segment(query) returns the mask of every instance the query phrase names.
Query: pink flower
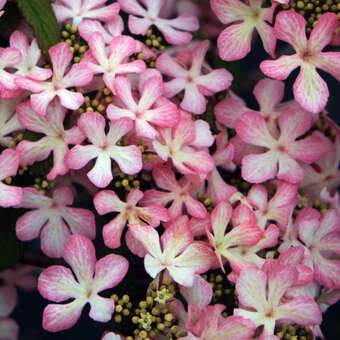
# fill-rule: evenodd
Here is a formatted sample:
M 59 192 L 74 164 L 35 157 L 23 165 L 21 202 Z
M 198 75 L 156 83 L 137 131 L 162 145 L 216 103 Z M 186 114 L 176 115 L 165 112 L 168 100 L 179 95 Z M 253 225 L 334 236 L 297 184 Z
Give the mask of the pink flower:
M 282 300 L 288 289 L 292 287 L 296 284 L 298 274 L 294 266 L 279 264 L 270 268 L 267 272 L 253 268 L 249 268 L 242 271 L 236 283 L 236 288 L 240 305 L 240 308 L 234 310 L 234 315 L 242 316 L 253 321 L 256 326 L 264 325 L 263 335 L 273 335 L 276 322 L 282 320 L 301 325 L 310 326 L 319 325 L 322 320 L 321 312 L 314 299 L 302 295 L 291 300 Z
M 202 71 L 205 56 L 210 44 L 208 40 L 198 43 L 192 51 L 189 51 L 189 58 L 188 63 L 190 67 L 186 67 L 174 61 L 168 54 L 164 53 L 156 59 L 156 67 L 160 72 L 174 79 L 164 84 L 165 90 L 165 95 L 169 98 L 173 97 L 183 90 L 184 90 L 184 97 L 180 105 L 183 109 L 195 114 L 201 114 L 205 112 L 206 108 L 206 100 L 205 96 L 209 96 L 226 89 L 230 86 L 233 78 L 231 74 L 225 69 L 210 70 L 204 73 Z
M 249 1 L 249 5 L 238 0 L 210 0 L 212 9 L 221 22 L 228 25 L 220 34 L 218 38 L 218 45 L 219 55 L 223 60 L 230 61 L 240 59 L 246 56 L 251 51 L 251 41 L 254 30 L 255 28 L 260 35 L 265 51 L 272 56 L 275 56 L 276 37 L 273 28 L 267 22 L 271 23 L 273 18 L 273 13 L 277 5 L 276 2 L 269 7 L 261 7 L 265 0 L 257 0 Z
M 145 35 L 150 26 L 154 25 L 161 31 L 166 41 L 173 45 L 188 44 L 193 36 L 185 31 L 197 31 L 199 27 L 198 19 L 193 15 L 185 13 L 173 19 L 164 19 L 159 17 L 160 12 L 167 2 L 160 0 L 148 0 L 144 1 L 130 0 L 118 0 L 122 10 L 130 14 L 128 24 L 130 32 L 134 34 Z M 141 6 L 138 2 L 142 2 L 146 9 Z
M 4 13 L 4 10 L 2 10 L 4 7 L 7 1 L 8 0 L 0 0 L 0 15 L 1 17 Z
M 340 255 L 340 215 L 334 210 L 327 210 L 321 215 L 316 209 L 307 208 L 299 213 L 298 230 L 298 234 L 299 238 L 308 249 L 310 253 L 314 269 L 315 279 L 323 285 L 329 288 L 340 288 L 340 261 L 336 259 L 332 259 L 332 254 Z
M 17 30 L 12 33 L 10 37 L 10 46 L 20 51 L 22 57 L 21 62 L 15 65 L 16 70 L 15 74 L 27 77 L 32 79 L 39 80 L 46 80 L 52 76 L 52 71 L 49 69 L 39 67 L 36 65 L 40 62 L 41 53 L 36 39 L 32 40 L 31 44 L 30 44 L 27 36 L 23 33 Z
M 251 246 L 256 244 L 263 236 L 263 232 L 256 224 L 256 220 L 255 216 L 249 208 L 244 205 L 239 205 L 233 212 L 230 204 L 223 202 L 219 202 L 211 213 L 211 221 L 212 231 L 209 227 L 206 230 L 209 241 L 215 250 L 216 255 L 219 261 L 222 270 L 224 270 L 222 260 L 222 256 L 228 259 L 233 269 L 240 270 L 244 263 L 242 258 L 242 254 L 238 254 L 237 248 L 241 246 Z M 231 230 L 227 232 L 227 227 L 230 220 L 232 221 L 234 226 Z
M 96 261 L 95 249 L 91 241 L 84 236 L 76 234 L 70 237 L 63 252 L 63 258 L 69 264 L 73 271 L 63 266 L 52 266 L 43 271 L 38 280 L 38 289 L 41 295 L 45 298 L 58 303 L 74 298 L 74 301 L 64 304 L 50 304 L 44 309 L 43 316 L 43 328 L 51 332 L 56 332 L 70 328 L 74 326 L 80 317 L 83 307 L 89 302 L 91 307 L 89 315 L 93 320 L 100 322 L 108 322 L 111 318 L 115 305 L 114 300 L 110 298 L 104 298 L 98 295 L 99 292 L 114 287 L 123 279 L 127 272 L 128 268 L 128 261 L 123 257 L 119 255 L 113 254 L 108 255 Z M 77 279 L 77 282 L 74 278 L 74 274 Z
M 225 308 L 225 306 L 220 304 L 211 305 L 201 309 L 196 305 L 189 304 L 188 309 L 188 318 L 186 324 L 186 326 L 189 331 L 188 335 L 183 338 L 183 340 L 251 340 L 255 332 L 255 324 L 250 320 L 237 316 L 230 316 L 226 318 L 222 316 L 222 312 Z
M 0 333 L 1 339 L 8 340 L 18 340 L 19 327 L 13 319 L 8 318 L 14 309 L 16 305 L 16 292 L 14 288 L 10 286 L 2 286 L 0 289 Z
M 332 38 L 332 33 L 338 25 L 336 15 L 332 13 L 324 13 L 318 20 L 317 24 L 313 29 L 309 39 L 306 38 L 306 22 L 303 16 L 293 11 L 281 11 L 277 16 L 275 24 L 275 31 L 277 38 L 286 42 L 293 46 L 297 54 L 282 57 L 273 61 L 265 61 L 260 64 L 261 71 L 272 78 L 283 80 L 296 68 L 300 66 L 300 72 L 293 86 L 293 90 L 296 101 L 306 110 L 316 114 L 324 109 L 328 99 L 329 93 L 326 82 L 320 77 L 316 70 L 318 68 L 333 75 L 338 80 L 340 80 L 340 52 L 322 52 L 323 48 L 329 44 Z
M 117 162 L 121 171 L 127 174 L 137 174 L 142 168 L 141 151 L 137 146 L 133 145 L 122 147 L 115 144 L 132 129 L 133 125 L 132 121 L 127 118 L 122 118 L 114 122 L 110 122 L 110 129 L 107 135 L 105 135 L 105 120 L 103 116 L 95 112 L 89 112 L 81 115 L 78 121 L 78 126 L 92 144 L 86 145 L 77 145 L 68 152 L 67 159 L 67 163 L 71 169 L 79 169 L 84 167 L 91 159 L 97 158 L 95 165 L 89 173 L 88 171 L 88 177 L 92 183 L 101 188 L 106 187 L 113 179 L 111 163 L 111 159 Z
M 164 161 L 171 159 L 174 166 L 183 174 L 192 174 L 204 177 L 213 169 L 214 165 L 213 159 L 208 152 L 196 150 L 196 145 L 199 147 L 207 147 L 213 145 L 213 140 L 211 137 L 211 132 L 207 123 L 201 121 L 202 125 L 199 121 L 194 122 L 190 119 L 182 117 L 179 123 L 173 128 L 159 128 L 160 137 L 153 141 L 152 145 L 159 157 Z
M 15 206 L 21 202 L 23 193 L 22 192 L 22 188 L 14 186 L 7 185 L 1 182 L 8 177 L 16 175 L 19 165 L 20 161 L 20 157 L 18 152 L 11 149 L 6 149 L 1 153 L 0 158 L 0 206 L 5 208 Z
M 82 63 L 74 64 L 67 73 L 67 69 L 72 61 L 73 55 L 69 45 L 63 42 L 61 42 L 49 49 L 49 53 L 53 69 L 53 78 L 49 81 L 42 81 L 31 79 L 27 77 L 18 77 L 14 83 L 24 89 L 29 90 L 35 94 L 31 94 L 31 104 L 33 109 L 37 112 L 42 115 L 46 114 L 47 107 L 52 100 L 57 96 L 58 96 L 63 107 L 73 110 L 77 109 L 84 103 L 84 98 L 82 94 L 77 92 L 73 92 L 66 89 L 68 88 L 80 86 L 84 86 L 91 82 L 93 75 L 89 68 Z
M 18 117 L 21 124 L 28 130 L 36 132 L 45 136 L 34 142 L 24 140 L 19 143 L 17 150 L 20 155 L 20 164 L 23 166 L 31 165 L 37 161 L 41 161 L 47 158 L 52 151 L 53 153 L 53 167 L 46 177 L 50 180 L 54 179 L 59 175 L 63 175 L 67 173 L 69 169 L 66 163 L 65 157 L 68 151 L 68 145 L 81 143 L 86 138 L 77 125 L 66 131 L 63 124 L 66 113 L 66 109 L 62 108 L 59 102 L 55 101 L 50 104 L 47 110 L 46 116 L 43 117 L 31 108 L 30 101 L 27 101 L 17 106 Z
M 119 75 L 135 73 L 141 73 L 147 68 L 143 60 L 136 60 L 132 62 L 128 62 L 128 58 L 130 57 L 138 51 L 139 46 L 135 40 L 129 36 L 122 35 L 120 36 L 114 37 L 110 43 L 109 48 L 106 48 L 104 39 L 101 33 L 97 32 L 90 35 L 89 41 L 90 53 L 87 53 L 82 62 L 85 65 L 95 74 L 99 74 L 103 73 L 103 79 L 106 86 L 113 92 L 115 91 L 114 84 L 116 75 Z
M 135 123 L 136 136 L 148 138 L 154 140 L 159 134 L 155 127 L 174 127 L 179 122 L 179 113 L 176 105 L 169 101 L 162 102 L 158 99 L 162 98 L 164 91 L 162 77 L 158 72 L 152 72 L 150 69 L 150 72 L 145 72 L 144 77 L 140 76 L 139 87 L 140 98 L 138 103 L 136 103 L 132 92 L 131 83 L 128 78 L 120 76 L 115 79 L 115 92 L 117 96 L 121 101 L 122 105 L 118 106 L 110 104 L 107 110 L 107 115 L 112 121 L 124 117 L 132 119 Z
M 102 21 L 110 21 L 114 19 L 118 14 L 120 7 L 118 3 L 114 3 L 109 5 L 105 5 L 106 0 L 61 0 L 56 3 L 52 4 L 54 11 L 59 22 L 63 22 L 72 19 L 72 25 L 78 26 L 80 22 L 85 19 L 96 19 Z
M 169 220 L 169 215 L 166 208 L 164 208 L 158 204 L 150 204 L 145 207 L 138 207 L 137 204 L 143 197 L 143 192 L 139 190 L 133 190 L 128 194 L 126 203 L 120 200 L 115 192 L 109 190 L 99 191 L 94 198 L 94 206 L 100 215 L 106 214 L 112 212 L 119 212 L 119 214 L 107 224 L 103 228 L 103 236 L 105 245 L 111 248 L 116 248 L 120 246 L 121 240 L 121 235 L 126 223 L 140 225 L 149 225 L 153 227 L 157 227 L 161 221 L 165 222 Z
M 291 183 L 297 183 L 303 180 L 304 175 L 304 171 L 297 161 L 301 161 L 309 164 L 321 158 L 324 154 L 330 150 L 331 144 L 327 138 L 319 132 L 314 132 L 309 136 L 302 139 L 296 140 L 307 132 L 312 125 L 312 119 L 310 115 L 304 111 L 286 110 L 280 117 L 278 123 L 280 130 L 280 137 L 274 138 L 269 132 L 263 116 L 256 112 L 249 112 L 242 115 L 237 119 L 235 127 L 238 135 L 244 142 L 254 145 L 264 147 L 268 149 L 265 153 L 245 155 L 242 160 L 242 177 L 247 181 L 253 183 L 260 183 L 276 177 Z
M 73 203 L 73 195 L 71 190 L 66 187 L 60 187 L 55 190 L 52 199 L 39 193 L 36 189 L 30 188 L 25 188 L 23 198 L 20 207 L 24 208 L 35 209 L 27 212 L 18 219 L 16 225 L 16 233 L 18 238 L 23 241 L 32 240 L 40 236 L 41 240 L 41 248 L 44 253 L 51 257 L 61 257 L 66 243 L 72 234 L 82 234 L 92 239 L 95 237 L 95 222 L 94 215 L 90 210 L 79 208 L 67 207 Z
M 194 241 L 192 233 L 189 228 L 188 223 L 188 218 L 185 216 L 180 217 L 168 227 L 161 237 L 161 244 L 157 231 L 153 228 L 149 226 L 137 226 L 131 229 L 132 235 L 142 243 L 148 253 L 144 259 L 145 270 L 151 277 L 155 278 L 157 274 L 166 269 L 173 280 L 179 284 L 188 287 L 193 285 L 195 274 L 199 274 L 208 270 L 212 265 L 214 258 L 213 252 L 208 245 L 200 241 Z
M 275 194 L 268 202 L 268 193 L 266 187 L 260 184 L 254 185 L 251 188 L 248 194 L 247 199 L 255 209 L 255 214 L 257 218 L 257 223 L 262 229 L 266 228 L 268 221 L 275 221 L 278 226 L 283 230 L 285 230 L 288 224 L 291 215 L 297 203 L 297 185 L 288 183 L 283 181 L 279 181 L 276 190 Z
M 192 197 L 191 192 L 201 184 L 198 178 L 193 176 L 188 176 L 177 182 L 174 172 L 169 167 L 163 166 L 158 166 L 153 169 L 152 175 L 157 187 L 166 191 L 161 191 L 152 189 L 145 191 L 142 203 L 143 205 L 148 206 L 151 204 L 158 204 L 165 207 L 171 202 L 171 204 L 168 209 L 169 210 L 169 214 L 172 220 L 182 215 L 184 206 L 187 212 L 192 216 L 199 218 L 204 218 L 208 215 L 205 206 L 200 202 Z

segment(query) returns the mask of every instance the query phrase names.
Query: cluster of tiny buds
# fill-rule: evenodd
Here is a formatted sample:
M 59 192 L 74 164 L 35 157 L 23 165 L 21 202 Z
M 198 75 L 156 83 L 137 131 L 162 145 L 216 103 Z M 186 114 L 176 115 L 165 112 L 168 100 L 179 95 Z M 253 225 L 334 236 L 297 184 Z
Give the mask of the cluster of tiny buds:
M 24 134 L 22 133 L 18 133 L 11 141 L 9 144 L 9 147 L 12 148 L 16 148 L 17 144 L 24 139 Z
M 155 53 L 161 51 L 162 53 L 165 49 L 165 47 L 166 46 L 162 45 L 163 37 L 154 33 L 152 29 L 148 29 L 146 36 L 145 44 Z
M 88 45 L 79 35 L 77 27 L 66 24 L 63 29 L 61 35 L 62 33 L 62 40 L 64 41 L 70 46 L 73 53 L 73 62 L 75 63 L 79 63 L 83 57 L 85 52 L 88 50 Z
M 150 284 L 148 292 L 145 300 L 139 302 L 139 306 L 135 310 L 134 315 L 130 321 L 137 326 L 134 332 L 135 340 L 148 340 L 155 336 L 157 333 L 162 332 L 169 339 L 177 339 L 186 335 L 180 331 L 173 313 L 173 307 L 169 304 L 176 294 L 176 286 L 170 279 L 165 278 L 160 286 L 154 281 Z
M 204 205 L 209 213 L 212 211 L 216 202 L 210 198 L 205 194 L 201 192 L 200 191 L 197 195 L 197 199 L 204 204 Z
M 132 307 L 134 305 L 130 302 L 130 298 L 128 294 L 124 294 L 120 299 L 118 295 L 114 294 L 110 297 L 115 301 L 115 310 L 114 321 L 117 323 L 121 323 L 123 318 L 123 317 L 127 317 L 130 316 Z
M 117 188 L 122 188 L 126 191 L 130 191 L 134 189 L 140 189 L 140 181 L 136 178 L 138 178 L 137 175 L 128 175 L 120 171 L 121 170 L 117 167 L 113 167 L 113 172 L 115 176 L 114 181 L 114 186 Z M 121 145 L 123 144 L 118 144 Z
M 321 132 L 327 137 L 329 138 L 334 142 L 336 137 L 338 134 L 337 130 L 334 127 L 330 126 L 326 119 L 324 115 L 320 114 L 318 119 L 314 124 L 313 128 L 312 128 L 310 134 L 315 129 Z
M 106 87 L 100 89 L 99 90 L 96 94 L 92 100 L 88 95 L 84 97 L 84 103 L 77 111 L 77 113 L 81 114 L 85 112 L 96 112 L 100 113 L 105 114 L 107 107 L 113 100 L 111 91 Z M 79 88 L 76 92 L 83 93 L 84 93 L 84 89 Z
M 223 275 L 214 271 L 210 271 L 209 273 L 201 275 L 211 286 L 213 290 L 213 296 L 212 301 L 215 305 L 216 303 L 223 304 L 226 308 L 222 314 L 225 318 L 226 317 L 233 314 L 233 311 L 238 305 L 237 293 L 233 285 L 229 282 L 224 273 Z
M 336 14 L 338 19 L 340 20 L 340 0 L 300 0 L 296 1 L 292 1 L 287 5 L 282 5 L 283 9 L 291 9 L 295 11 L 305 17 L 307 23 L 306 32 L 309 34 L 313 28 L 317 23 L 322 14 L 328 12 L 332 12 Z
M 306 327 L 307 326 L 291 325 L 284 325 L 280 327 L 275 331 L 275 335 L 279 337 L 280 339 L 285 340 L 311 340 L 314 338 L 313 333 L 310 328 Z

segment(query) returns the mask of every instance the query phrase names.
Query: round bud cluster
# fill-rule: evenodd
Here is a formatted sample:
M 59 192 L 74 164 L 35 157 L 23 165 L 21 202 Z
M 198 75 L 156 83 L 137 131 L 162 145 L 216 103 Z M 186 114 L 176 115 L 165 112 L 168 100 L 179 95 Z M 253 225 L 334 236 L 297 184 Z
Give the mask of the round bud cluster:
M 310 340 L 314 339 L 313 333 L 310 328 L 306 327 L 307 326 L 291 325 L 284 325 L 275 329 L 275 335 L 279 337 L 280 339 L 285 340 Z
M 116 294 L 114 294 L 110 297 L 115 301 L 114 321 L 117 323 L 121 323 L 123 319 L 123 317 L 129 317 L 131 314 L 131 310 L 133 306 L 133 304 L 131 303 L 129 295 L 125 294 L 120 297 Z
M 62 41 L 64 41 L 70 46 L 73 53 L 73 63 L 79 63 L 88 49 L 89 48 L 87 43 L 80 36 L 77 27 L 66 24 L 63 28 L 61 33 L 62 37 Z
M 214 207 L 216 202 L 210 198 L 205 194 L 201 192 L 197 193 L 197 199 L 204 204 L 204 205 L 209 213 L 211 213 Z

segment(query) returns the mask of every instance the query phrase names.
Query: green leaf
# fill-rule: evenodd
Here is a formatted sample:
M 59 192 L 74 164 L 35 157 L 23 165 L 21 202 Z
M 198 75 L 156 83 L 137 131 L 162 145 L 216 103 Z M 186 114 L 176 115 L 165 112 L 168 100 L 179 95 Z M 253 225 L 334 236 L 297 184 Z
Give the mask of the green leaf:
M 0 226 L 0 271 L 13 266 L 18 262 L 23 250 L 22 243 L 18 240 L 16 236 L 15 229 L 16 220 L 18 217 L 18 213 L 12 209 L 8 209 L 0 208 L 0 218 L 2 222 Z
M 30 25 L 32 26 L 39 45 L 46 58 L 49 60 L 48 49 L 59 42 L 61 37 L 60 28 L 50 2 L 50 0 L 18 0 L 18 4 L 21 11 L 24 16 Z

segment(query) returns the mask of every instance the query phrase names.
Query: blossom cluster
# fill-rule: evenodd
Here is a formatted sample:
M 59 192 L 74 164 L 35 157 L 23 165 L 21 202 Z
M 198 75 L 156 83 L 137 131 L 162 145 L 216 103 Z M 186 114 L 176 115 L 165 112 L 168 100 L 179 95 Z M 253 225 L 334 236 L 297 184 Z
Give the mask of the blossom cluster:
M 16 286 L 29 290 L 37 288 L 42 297 L 53 302 L 44 309 L 41 323 L 44 329 L 53 333 L 68 329 L 77 323 L 86 304 L 90 304 L 89 317 L 98 322 L 110 322 L 102 340 L 182 339 L 187 340 L 279 340 L 287 327 L 309 340 L 321 336 L 322 313 L 340 299 L 340 200 L 337 190 L 339 182 L 340 130 L 329 116 L 326 107 L 330 93 L 326 82 L 316 70 L 321 69 L 340 81 L 340 52 L 334 52 L 339 32 L 339 16 L 330 11 L 318 16 L 310 31 L 305 17 L 289 8 L 289 1 L 239 0 L 212 0 L 199 3 L 189 0 L 54 0 L 51 5 L 62 30 L 61 41 L 48 50 L 48 58 L 44 57 L 34 33 L 25 25 L 10 33 L 8 47 L 0 47 L 0 207 L 19 213 L 15 225 L 16 238 L 29 247 L 31 240 L 40 239 L 41 255 L 52 262 L 46 269 L 19 265 L 0 273 L 0 339 L 18 339 L 18 325 L 9 317 L 17 302 Z M 129 300 L 110 298 L 107 292 L 127 279 L 128 271 L 137 277 L 136 256 L 144 260 L 143 274 L 150 282 L 146 298 L 133 313 L 126 308 L 125 317 L 133 314 L 130 335 L 119 331 L 117 314 Z M 252 92 L 259 106 L 252 108 L 231 89 L 235 77 L 224 66 L 244 58 L 259 41 L 252 43 L 255 30 L 262 42 L 265 58 L 257 67 L 259 76 Z M 291 88 L 283 81 L 299 66 L 299 72 L 292 88 L 294 98 L 286 101 L 284 93 Z M 215 68 L 213 58 L 223 59 L 223 67 Z M 30 274 L 32 270 L 40 274 L 37 283 Z M 97 249 L 106 246 L 105 257 Z M 226 292 L 232 293 L 234 299 L 231 303 Z M 164 308 L 164 321 L 159 315 Z

